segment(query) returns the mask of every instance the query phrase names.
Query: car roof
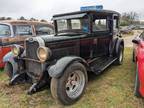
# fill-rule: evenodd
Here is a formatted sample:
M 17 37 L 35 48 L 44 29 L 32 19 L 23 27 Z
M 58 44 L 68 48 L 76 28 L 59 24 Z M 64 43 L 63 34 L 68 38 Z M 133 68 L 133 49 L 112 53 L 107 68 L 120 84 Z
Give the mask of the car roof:
M 53 24 L 48 22 L 45 22 L 35 21 L 21 20 L 1 20 L 0 23 L 4 23 L 7 24 L 5 23 L 13 25 L 18 24 L 25 24 L 38 25 L 42 24 L 46 25 L 50 25 L 48 26 L 53 27 Z
M 92 10 L 88 10 L 90 11 L 79 11 L 67 13 L 61 14 L 57 14 L 52 17 L 54 18 L 55 17 L 59 17 L 69 15 L 77 14 L 88 13 L 86 14 L 92 13 L 98 15 L 107 15 L 105 16 L 116 14 L 117 16 L 121 16 L 119 15 L 121 14 L 115 11 L 109 10 L 96 10 L 98 11 Z

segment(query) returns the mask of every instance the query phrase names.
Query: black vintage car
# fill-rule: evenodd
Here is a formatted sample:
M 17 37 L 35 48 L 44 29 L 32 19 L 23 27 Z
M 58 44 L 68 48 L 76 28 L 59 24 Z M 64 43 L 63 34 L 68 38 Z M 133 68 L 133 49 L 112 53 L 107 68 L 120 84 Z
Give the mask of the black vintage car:
M 38 91 L 50 83 L 50 87 L 52 96 L 63 104 L 69 105 L 77 101 L 82 95 L 86 87 L 88 80 L 88 73 L 92 72 L 96 74 L 99 74 L 113 63 L 122 64 L 123 59 L 124 43 L 123 39 L 120 38 L 121 36 L 119 32 L 119 20 L 120 14 L 114 11 L 104 10 L 83 10 L 81 11 L 56 15 L 53 16 L 53 20 L 55 28 L 55 36 L 45 36 L 35 37 L 29 38 L 25 40 L 25 49 L 21 46 L 15 45 L 12 51 L 4 57 L 4 61 L 6 62 L 5 71 L 9 74 L 10 78 L 10 84 L 13 85 L 21 80 L 32 81 L 33 85 L 29 88 L 28 94 L 32 94 Z

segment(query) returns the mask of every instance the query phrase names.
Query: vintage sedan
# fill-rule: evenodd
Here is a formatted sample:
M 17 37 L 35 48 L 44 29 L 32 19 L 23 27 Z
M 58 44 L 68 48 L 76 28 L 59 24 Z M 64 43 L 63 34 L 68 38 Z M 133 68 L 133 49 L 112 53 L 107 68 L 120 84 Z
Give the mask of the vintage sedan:
M 134 44 L 133 56 L 133 60 L 136 64 L 137 65 L 136 68 L 136 73 L 135 88 L 135 95 L 138 97 L 144 97 L 144 32 L 140 34 L 140 36 L 135 37 L 132 41 Z
M 17 45 L 13 48 L 12 52 L 8 53 L 4 58 L 5 63 L 12 64 L 11 67 L 7 67 L 7 72 L 12 73 L 12 75 L 10 78 L 10 84 L 13 85 L 17 83 L 19 79 L 28 80 L 32 80 L 33 84 L 28 91 L 28 94 L 32 94 L 40 90 L 46 86 L 50 83 L 50 87 L 52 95 L 54 98 L 63 104 L 69 105 L 77 101 L 82 95 L 87 85 L 88 79 L 88 73 L 92 72 L 97 75 L 103 72 L 107 68 L 114 63 L 118 64 L 122 64 L 124 47 L 124 42 L 119 32 L 119 23 L 120 15 L 118 12 L 106 10 L 97 10 L 96 7 L 82 7 L 81 11 L 62 14 L 56 15 L 53 16 L 54 25 L 55 29 L 55 36 L 45 36 L 29 38 L 25 40 L 25 48 Z
M 44 22 L 32 21 L 15 20 L 3 20 L 5 21 L 0 21 L 0 68 L 3 68 L 4 66 L 4 64 L 2 60 L 4 55 L 6 54 L 10 51 L 11 51 L 12 46 L 10 45 L 14 44 L 18 44 L 22 45 L 25 39 L 32 36 L 47 35 L 51 34 L 53 33 L 53 29 L 54 29 L 52 24 Z

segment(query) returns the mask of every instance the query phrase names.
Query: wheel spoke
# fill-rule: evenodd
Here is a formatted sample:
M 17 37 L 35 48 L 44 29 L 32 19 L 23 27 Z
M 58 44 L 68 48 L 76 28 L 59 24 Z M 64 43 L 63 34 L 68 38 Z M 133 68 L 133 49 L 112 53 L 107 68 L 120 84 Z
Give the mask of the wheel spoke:
M 82 91 L 84 86 L 85 80 L 83 73 L 80 71 L 76 71 L 71 74 L 69 76 L 67 80 L 66 86 L 66 90 L 67 94 L 69 97 L 74 98 L 78 96 Z
M 76 74 L 72 74 L 74 75 L 70 78 L 75 81 L 77 77 Z

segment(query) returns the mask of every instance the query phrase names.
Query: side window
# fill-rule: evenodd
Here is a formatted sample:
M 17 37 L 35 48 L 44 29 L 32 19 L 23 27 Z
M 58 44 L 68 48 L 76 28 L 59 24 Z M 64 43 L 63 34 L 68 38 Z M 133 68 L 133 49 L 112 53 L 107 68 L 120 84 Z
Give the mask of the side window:
M 22 35 L 20 36 L 26 35 L 30 35 L 31 37 L 32 33 L 32 26 L 30 25 L 15 25 L 13 26 L 14 30 L 14 34 L 17 35 Z
M 107 31 L 108 30 L 107 19 L 95 19 L 93 23 L 93 32 L 100 31 Z
M 35 26 L 36 34 L 37 35 L 49 35 L 54 33 L 53 29 L 47 25 L 37 25 Z
M 119 20 L 115 19 L 113 21 L 113 30 L 116 31 L 118 30 L 118 21 Z

